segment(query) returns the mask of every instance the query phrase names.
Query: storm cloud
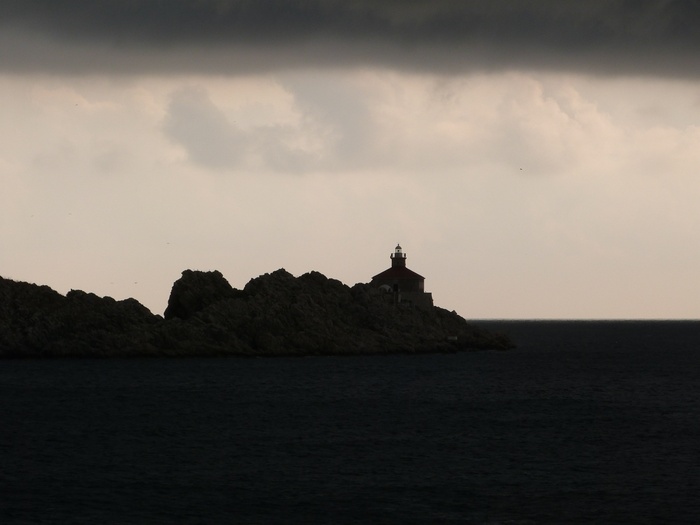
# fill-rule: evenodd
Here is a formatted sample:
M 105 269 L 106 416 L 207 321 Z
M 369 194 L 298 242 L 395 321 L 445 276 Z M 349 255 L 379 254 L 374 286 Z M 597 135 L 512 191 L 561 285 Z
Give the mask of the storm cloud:
M 576 71 L 603 74 L 633 74 L 696 77 L 700 74 L 700 62 L 696 59 L 700 38 L 695 26 L 700 17 L 700 3 L 680 0 L 591 0 L 584 2 L 564 2 L 557 0 L 492 1 L 435 0 L 431 1 L 311 0 L 272 0 L 261 2 L 242 0 L 96 0 L 92 1 L 8 0 L 0 5 L 0 69 L 7 71 L 66 71 L 80 73 L 198 72 L 235 73 L 310 66 L 317 67 L 377 66 L 406 70 L 452 73 L 478 70 L 531 69 Z

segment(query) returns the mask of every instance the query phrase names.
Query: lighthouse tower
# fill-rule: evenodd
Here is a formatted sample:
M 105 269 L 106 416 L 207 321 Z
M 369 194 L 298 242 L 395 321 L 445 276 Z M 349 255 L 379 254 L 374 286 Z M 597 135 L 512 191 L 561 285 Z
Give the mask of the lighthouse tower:
M 399 267 L 406 267 L 406 254 L 404 254 L 401 247 L 398 243 L 394 251 L 390 256 L 392 263 L 392 268 Z

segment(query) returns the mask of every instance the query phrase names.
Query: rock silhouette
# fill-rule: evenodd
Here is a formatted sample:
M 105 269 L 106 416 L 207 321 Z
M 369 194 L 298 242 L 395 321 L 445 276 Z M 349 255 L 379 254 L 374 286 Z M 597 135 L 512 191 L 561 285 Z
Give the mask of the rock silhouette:
M 147 343 L 150 333 L 158 326 L 159 318 L 133 298 L 118 302 L 108 297 L 101 298 L 93 294 L 80 291 L 71 291 L 65 296 L 47 287 L 0 278 L 0 357 L 119 355 L 134 354 L 149 350 Z
M 292 356 L 448 352 L 478 349 L 506 349 L 514 346 L 506 337 L 472 326 L 454 312 L 435 307 L 426 310 L 395 303 L 392 295 L 365 284 L 347 285 L 316 272 L 309 272 L 297 278 L 282 269 L 253 279 L 241 290 L 233 289 L 221 273 L 185 270 L 173 286 L 163 318 L 153 314 L 133 298 L 122 301 L 74 290 L 63 296 L 47 287 L 0 278 L 0 357 L 99 356 Z

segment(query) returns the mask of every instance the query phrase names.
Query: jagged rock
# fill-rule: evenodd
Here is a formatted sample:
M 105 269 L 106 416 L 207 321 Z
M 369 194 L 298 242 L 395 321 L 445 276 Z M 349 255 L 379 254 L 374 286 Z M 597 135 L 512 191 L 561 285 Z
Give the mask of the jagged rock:
M 394 304 L 391 295 L 365 284 L 358 284 L 351 288 L 334 279 L 330 279 L 317 272 L 310 272 L 297 278 L 282 269 L 253 279 L 238 293 L 224 292 L 224 287 L 211 287 L 198 304 L 207 304 L 187 317 L 186 325 L 192 333 L 185 337 L 186 330 L 181 324 L 177 325 L 180 341 L 198 341 L 210 348 L 220 348 L 223 353 L 250 355 L 303 355 L 381 353 L 409 353 L 511 347 L 512 343 L 503 337 L 472 326 L 457 314 L 437 307 L 422 309 Z M 219 277 L 196 272 L 185 272 L 173 289 L 174 295 Z
M 47 287 L 0 278 L 0 357 L 75 355 L 135 355 L 153 351 L 149 343 L 150 331 L 159 319 L 134 299 L 118 301 L 108 297 L 101 298 L 93 294 L 74 290 L 63 296 Z
M 241 290 L 233 289 L 220 272 L 185 271 L 173 286 L 164 318 L 154 315 L 133 299 L 118 301 L 79 291 L 71 291 L 65 297 L 47 287 L 0 279 L 0 357 L 76 355 L 89 356 L 134 355 L 225 355 L 269 356 L 278 355 L 332 355 L 437 352 L 449 352 L 473 349 L 504 349 L 513 346 L 507 338 L 476 328 L 455 313 L 436 307 L 421 309 L 394 303 L 390 295 L 364 283 L 351 287 L 314 271 L 297 278 L 281 269 L 253 279 Z
M 180 278 L 174 283 L 164 315 L 165 319 L 179 318 L 185 320 L 215 302 L 236 296 L 234 290 L 220 272 L 216 271 L 206 272 L 185 270 Z

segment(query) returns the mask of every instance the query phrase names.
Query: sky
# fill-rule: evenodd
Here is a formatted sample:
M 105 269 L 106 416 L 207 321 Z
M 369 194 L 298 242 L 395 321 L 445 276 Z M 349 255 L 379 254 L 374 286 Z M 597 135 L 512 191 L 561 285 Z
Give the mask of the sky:
M 172 284 L 185 269 L 219 270 L 236 289 L 256 276 L 282 268 L 298 276 L 313 269 L 349 285 L 367 281 L 390 265 L 389 256 L 398 242 L 407 254 L 407 266 L 423 276 L 436 304 L 469 318 L 698 318 L 700 314 L 700 247 L 696 239 L 700 217 L 700 35 L 700 2 L 672 0 L 591 0 L 587 1 L 351 0 L 1 0 L 0 17 L 0 276 L 49 286 L 64 294 L 75 288 L 118 299 L 134 297 L 156 314 L 164 311 Z

